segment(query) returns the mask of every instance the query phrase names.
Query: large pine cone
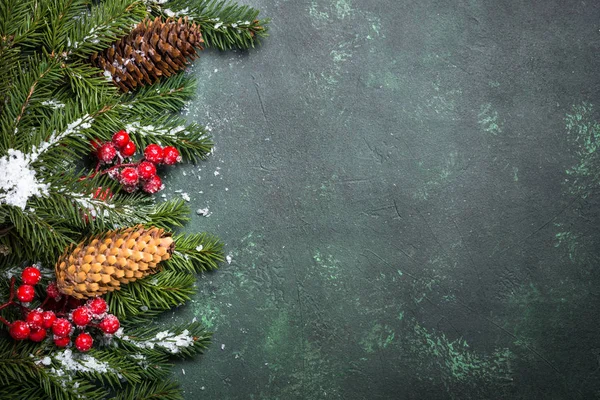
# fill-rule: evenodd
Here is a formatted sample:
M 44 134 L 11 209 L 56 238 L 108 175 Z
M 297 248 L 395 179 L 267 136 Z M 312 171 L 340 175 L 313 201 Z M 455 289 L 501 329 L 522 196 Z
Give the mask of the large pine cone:
M 169 18 L 163 22 L 159 16 L 155 20 L 146 19 L 136 26 L 130 34 L 124 37 L 102 52 L 92 54 L 90 61 L 96 66 L 104 70 L 105 75 L 112 78 L 113 82 L 125 92 L 132 90 L 139 86 L 156 82 L 162 76 L 170 76 L 185 67 L 188 61 L 197 57 L 196 46 L 201 50 L 204 42 L 199 26 L 194 23 L 190 24 L 186 18 L 175 20 Z
M 162 261 L 169 259 L 174 247 L 174 242 L 170 234 L 156 227 L 148 228 L 137 226 L 121 230 L 111 231 L 101 236 L 89 238 L 78 244 L 74 249 L 70 248 L 61 256 L 55 268 L 58 288 L 61 293 L 80 299 L 103 295 L 110 291 L 119 290 L 121 283 L 125 284 L 156 272 L 158 264 Z

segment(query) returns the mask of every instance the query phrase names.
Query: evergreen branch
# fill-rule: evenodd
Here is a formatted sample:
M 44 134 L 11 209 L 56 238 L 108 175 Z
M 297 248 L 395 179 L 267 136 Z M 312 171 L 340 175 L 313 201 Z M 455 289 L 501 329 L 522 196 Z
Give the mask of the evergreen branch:
M 182 199 L 175 199 L 160 203 L 159 203 L 151 214 L 148 215 L 148 224 L 162 228 L 167 229 L 174 227 L 182 227 L 184 223 L 190 220 L 189 215 L 190 210 Z
M 129 329 L 126 336 L 122 335 L 116 335 L 115 338 L 118 342 L 120 346 L 131 351 L 141 351 L 150 350 L 158 354 L 169 357 L 175 356 L 181 358 L 188 358 L 201 353 L 209 346 L 212 333 L 206 331 L 202 325 L 196 321 L 174 327 L 166 330 L 153 326 L 141 326 L 133 329 Z
M 133 25 L 144 19 L 147 13 L 145 5 L 143 1 L 119 0 L 115 0 L 108 2 L 102 2 L 90 8 L 89 14 L 83 16 L 78 20 L 69 36 L 68 46 L 70 50 L 69 53 L 82 58 L 87 58 L 92 52 L 96 52 L 104 49 L 109 46 L 115 41 L 128 33 Z
M 48 4 L 47 26 L 44 34 L 42 43 L 47 53 L 54 55 L 68 54 L 69 42 L 69 36 L 75 29 L 76 24 L 79 19 L 88 12 L 87 0 L 51 0 L 53 4 Z
M 267 30 L 268 19 L 258 20 L 259 11 L 246 5 L 239 5 L 227 0 L 172 0 L 167 5 L 167 9 L 155 5 L 153 11 L 155 15 L 172 16 L 187 15 L 200 25 L 206 45 L 210 47 L 215 47 L 222 51 L 236 48 L 243 49 L 253 48 L 259 39 L 268 36 Z
M 152 317 L 163 311 L 180 305 L 189 300 L 195 291 L 194 284 L 196 278 L 192 275 L 175 271 L 163 271 L 151 276 L 122 286 L 120 290 L 108 293 L 106 299 L 110 309 L 119 319 L 132 321 L 133 318 L 142 314 L 144 318 Z
M 128 387 L 123 391 L 118 392 L 114 400 L 152 400 L 156 399 L 167 400 L 184 400 L 184 398 L 177 383 L 167 380 L 158 382 L 154 381 L 145 381 L 134 387 L 132 386 Z
M 136 121 L 126 125 L 126 129 L 134 140 L 142 148 L 151 143 L 158 143 L 164 146 L 173 146 L 178 149 L 183 159 L 187 161 L 195 162 L 206 159 L 212 149 L 213 143 L 207 135 L 205 128 L 195 123 L 186 125 L 183 119 L 170 116 L 163 116 L 151 121 L 144 119 Z
M 175 250 L 170 259 L 165 262 L 165 268 L 169 270 L 194 273 L 217 269 L 218 263 L 224 261 L 222 250 L 223 245 L 216 237 L 203 233 L 198 234 L 180 235 L 174 236 L 175 244 Z
M 14 72 L 15 76 L 11 79 L 12 85 L 6 95 L 8 102 L 4 107 L 0 116 L 1 124 L 1 133 L 5 140 L 5 150 L 15 139 L 11 141 L 9 137 L 17 133 L 22 119 L 30 103 L 33 101 L 45 99 L 50 97 L 52 93 L 52 89 L 60 78 L 60 65 L 54 61 L 44 57 L 32 56 L 23 64 L 19 64 Z M 26 69 L 27 72 L 23 73 L 22 68 Z
M 130 92 L 122 95 L 119 107 L 120 112 L 128 116 L 133 119 L 137 119 L 141 114 L 150 120 L 168 113 L 178 113 L 185 104 L 186 101 L 192 98 L 195 92 L 195 81 L 184 73 L 178 73 L 168 79 L 162 79 L 151 85 L 144 86 L 135 92 Z

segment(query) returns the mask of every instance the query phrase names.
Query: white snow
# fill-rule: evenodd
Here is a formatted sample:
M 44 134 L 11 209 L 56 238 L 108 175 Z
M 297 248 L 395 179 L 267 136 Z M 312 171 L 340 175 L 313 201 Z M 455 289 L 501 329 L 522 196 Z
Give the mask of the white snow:
M 128 132 L 135 132 L 146 135 L 151 134 L 151 135 L 170 136 L 174 136 L 178 133 L 183 131 L 187 128 L 184 126 L 178 126 L 174 128 L 167 129 L 161 128 L 156 127 L 152 125 L 147 125 L 145 126 L 141 125 L 137 122 L 134 122 L 125 126 L 125 130 Z
M 201 216 L 209 217 L 211 214 L 208 207 L 202 209 L 198 209 L 197 208 L 196 213 Z
M 47 100 L 42 102 L 41 104 L 43 105 L 52 107 L 53 109 L 57 109 L 64 108 L 65 106 L 65 104 L 55 99 L 50 99 L 52 100 Z
M 117 331 L 116 336 L 131 343 L 140 348 L 154 349 L 156 347 L 160 347 L 168 351 L 169 353 L 174 354 L 178 353 L 181 349 L 193 345 L 194 340 L 187 329 L 178 335 L 167 330 L 157 333 L 155 337 L 142 342 L 133 340 L 126 336 L 122 336 L 122 332 Z
M 203 245 L 200 245 L 196 247 L 195 250 L 199 252 L 203 250 Z
M 188 202 L 191 200 L 191 199 L 188 193 L 181 193 L 181 195 L 182 199 L 183 199 Z
M 0 159 L 0 204 L 8 204 L 25 210 L 28 199 L 33 196 L 43 196 L 48 194 L 49 185 L 38 181 L 35 170 L 31 167 L 31 163 L 37 159 L 37 154 L 25 154 L 19 150 L 9 149 L 8 154 Z
M 227 255 L 226 258 L 227 263 L 230 264 L 231 264 L 232 260 L 232 256 L 231 255 Z

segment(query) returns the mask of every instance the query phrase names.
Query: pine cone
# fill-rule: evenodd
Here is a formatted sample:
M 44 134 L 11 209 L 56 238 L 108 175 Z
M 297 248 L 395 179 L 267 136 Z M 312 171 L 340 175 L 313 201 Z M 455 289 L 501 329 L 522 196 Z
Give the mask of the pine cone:
M 155 20 L 146 19 L 136 26 L 129 35 L 116 42 L 110 47 L 100 53 L 94 53 L 91 57 L 91 63 L 104 70 L 104 74 L 108 77 L 125 92 L 132 90 L 139 86 L 156 82 L 162 76 L 170 76 L 184 68 L 188 61 L 197 57 L 196 47 L 202 50 L 203 41 L 199 26 L 194 23 L 190 24 L 186 18 L 176 20 L 169 18 L 164 22 L 158 16 Z
M 119 290 L 121 283 L 125 284 L 156 272 L 159 263 L 170 258 L 174 245 L 172 237 L 161 229 L 155 227 L 146 228 L 141 225 L 123 230 L 111 231 L 101 236 L 89 238 L 80 243 L 74 248 L 69 248 L 60 258 L 56 266 L 57 287 L 61 293 L 80 299 L 103 295 L 110 291 Z

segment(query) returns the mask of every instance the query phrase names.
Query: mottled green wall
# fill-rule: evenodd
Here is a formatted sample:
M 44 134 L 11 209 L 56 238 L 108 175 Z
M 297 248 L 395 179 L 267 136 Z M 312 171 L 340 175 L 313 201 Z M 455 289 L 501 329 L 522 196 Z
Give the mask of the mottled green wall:
M 206 53 L 189 71 L 200 79 L 196 100 L 185 111 L 190 119 L 210 126 L 217 146 L 208 163 L 180 168 L 169 179 L 168 197 L 188 193 L 193 209 L 209 207 L 209 217 L 195 216 L 187 230 L 207 230 L 223 238 L 231 262 L 200 280 L 194 302 L 171 315 L 175 319 L 199 319 L 215 332 L 213 345 L 204 357 L 178 365 L 188 399 L 588 399 L 600 397 L 600 371 L 598 241 L 600 171 L 596 144 L 600 133 L 598 62 L 600 5 L 592 2 L 481 0 L 328 0 L 252 0 L 251 4 L 273 18 L 270 37 L 260 49 L 246 53 Z

